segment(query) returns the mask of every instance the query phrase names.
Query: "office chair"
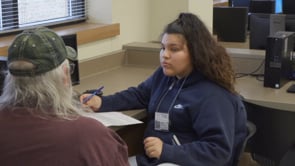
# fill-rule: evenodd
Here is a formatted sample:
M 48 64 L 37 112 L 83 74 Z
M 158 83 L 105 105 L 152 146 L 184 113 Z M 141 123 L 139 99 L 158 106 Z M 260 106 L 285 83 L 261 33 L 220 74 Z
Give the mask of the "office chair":
M 247 112 L 248 120 L 252 122 L 256 125 L 256 133 L 251 139 L 249 147 L 249 151 L 252 157 L 259 165 L 264 166 L 279 166 L 280 162 L 284 163 L 283 158 L 287 158 L 288 154 L 294 151 L 295 139 L 295 134 L 294 130 L 295 122 L 295 112 L 291 111 L 285 111 L 258 105 L 244 101 L 246 108 Z M 293 162 L 293 166 L 295 165 Z
M 244 152 L 248 143 L 249 139 L 256 133 L 256 125 L 252 122 L 248 120 L 246 124 L 248 130 L 248 134 L 244 141 L 242 149 L 242 152 Z
M 295 146 L 294 146 L 285 154 L 280 162 L 279 166 L 294 166 L 295 164 Z
M 256 132 L 256 125 L 250 121 L 247 121 L 246 125 L 247 127 L 248 133 L 242 145 L 241 151 L 240 153 L 240 157 L 239 155 L 237 163 L 232 164 L 234 165 L 237 165 L 240 161 L 244 152 L 246 151 L 247 143 L 248 145 L 249 141 L 253 136 Z

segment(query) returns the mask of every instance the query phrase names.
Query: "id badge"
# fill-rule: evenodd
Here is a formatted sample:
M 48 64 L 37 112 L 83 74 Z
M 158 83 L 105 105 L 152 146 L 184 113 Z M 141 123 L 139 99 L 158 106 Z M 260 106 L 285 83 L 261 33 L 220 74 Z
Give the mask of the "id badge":
M 162 131 L 169 131 L 169 114 L 167 113 L 155 112 L 155 130 Z

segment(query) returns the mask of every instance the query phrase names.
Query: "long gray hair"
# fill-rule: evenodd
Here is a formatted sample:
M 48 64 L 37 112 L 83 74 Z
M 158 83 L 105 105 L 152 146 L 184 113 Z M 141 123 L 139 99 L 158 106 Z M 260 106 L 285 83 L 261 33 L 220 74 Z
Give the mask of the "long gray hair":
M 5 79 L 2 96 L 0 98 L 0 112 L 7 109 L 12 110 L 20 107 L 29 111 L 34 115 L 44 118 L 53 117 L 63 119 L 76 119 L 82 111 L 82 105 L 74 96 L 71 84 L 69 69 L 69 63 L 66 59 L 62 64 L 55 69 L 44 74 L 38 76 L 32 77 L 22 76 L 20 77 L 11 75 L 9 71 Z M 65 73 L 63 67 L 67 66 L 67 73 Z M 66 81 L 69 84 L 65 84 Z

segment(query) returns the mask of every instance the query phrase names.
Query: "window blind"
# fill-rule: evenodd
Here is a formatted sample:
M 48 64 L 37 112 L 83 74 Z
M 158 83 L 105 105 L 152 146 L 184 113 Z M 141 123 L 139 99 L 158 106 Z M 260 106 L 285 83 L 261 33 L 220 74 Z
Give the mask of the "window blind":
M 87 16 L 86 0 L 1 0 L 0 13 L 0 34 L 15 31 L 22 30 L 27 28 L 41 25 L 44 26 L 54 25 L 71 22 L 82 20 L 85 20 Z

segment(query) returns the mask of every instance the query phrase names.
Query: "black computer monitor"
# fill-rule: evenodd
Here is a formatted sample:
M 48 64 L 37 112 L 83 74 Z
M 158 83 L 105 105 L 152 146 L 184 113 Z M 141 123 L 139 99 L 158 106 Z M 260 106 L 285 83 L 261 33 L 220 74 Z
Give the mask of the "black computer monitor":
M 65 45 L 69 46 L 75 49 L 78 54 L 77 39 L 77 35 L 75 34 L 71 34 L 69 35 L 65 35 L 61 36 L 64 41 Z M 70 59 L 70 64 L 71 62 L 74 66 L 74 71 L 71 75 L 72 86 L 73 85 L 78 85 L 80 83 L 79 68 L 79 64 L 78 60 L 76 61 L 71 61 Z
M 249 6 L 249 12 L 252 13 L 282 13 L 282 0 L 251 0 Z
M 295 0 L 283 0 L 282 7 L 283 9 L 283 13 L 286 14 L 295 14 Z
M 290 31 L 295 32 L 295 14 L 286 14 L 286 31 Z
M 231 42 L 245 42 L 247 33 L 248 17 L 248 8 L 246 7 L 214 7 L 213 10 L 213 33 L 217 35 L 218 39 L 218 40 L 222 41 Z
M 250 0 L 229 0 L 229 6 L 234 7 L 249 7 L 250 3 Z
M 249 48 L 252 49 L 265 49 L 266 47 L 267 36 L 272 35 L 275 33 L 279 31 L 285 31 L 285 21 L 286 19 L 284 14 L 277 14 L 257 13 L 251 13 L 250 17 L 250 21 L 249 30 L 250 30 L 249 37 Z
M 249 48 L 252 49 L 265 49 L 266 47 L 266 43 L 268 35 L 269 37 L 270 31 L 270 14 L 252 13 L 251 12 L 250 19 L 250 24 L 249 31 L 250 29 L 249 38 Z
M 288 31 L 295 32 L 295 14 L 286 14 L 286 31 Z M 295 50 L 295 41 L 294 43 L 294 52 Z

